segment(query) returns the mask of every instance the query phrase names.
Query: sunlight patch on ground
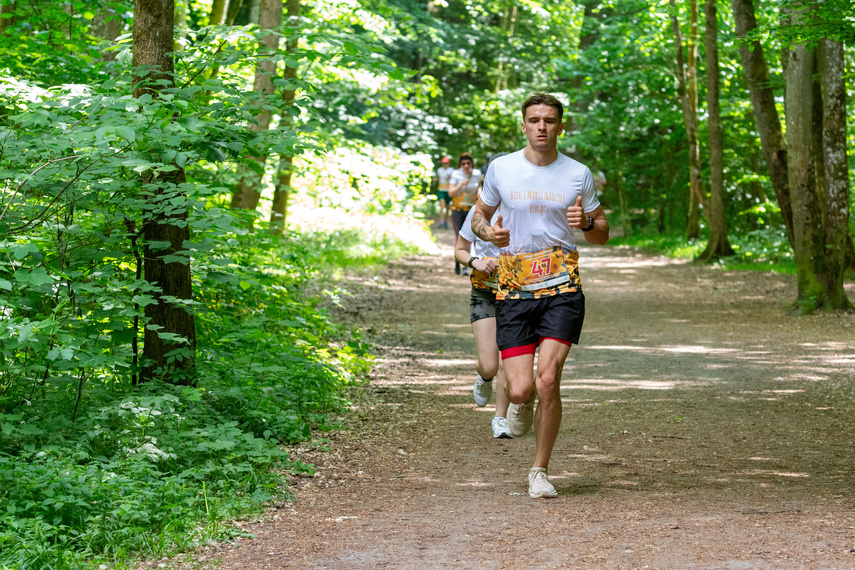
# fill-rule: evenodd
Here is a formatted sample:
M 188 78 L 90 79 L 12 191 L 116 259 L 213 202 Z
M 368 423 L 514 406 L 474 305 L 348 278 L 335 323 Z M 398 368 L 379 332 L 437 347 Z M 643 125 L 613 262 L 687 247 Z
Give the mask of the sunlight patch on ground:
M 449 366 L 447 367 L 467 366 L 473 368 L 473 375 L 474 373 L 474 368 L 476 360 L 472 358 L 466 359 L 426 359 L 425 365 L 431 367 L 442 367 Z

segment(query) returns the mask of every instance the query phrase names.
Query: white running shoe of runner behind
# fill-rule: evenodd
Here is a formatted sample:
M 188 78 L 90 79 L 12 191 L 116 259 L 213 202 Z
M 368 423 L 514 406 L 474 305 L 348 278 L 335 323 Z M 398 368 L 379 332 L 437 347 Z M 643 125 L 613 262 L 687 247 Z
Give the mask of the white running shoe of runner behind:
M 506 418 L 502 417 L 494 417 L 492 420 L 492 432 L 494 438 L 513 438 L 513 436 L 510 429 Z
M 473 391 L 475 402 L 479 407 L 485 406 L 489 401 L 492 395 L 492 380 L 488 382 L 484 381 L 479 374 L 473 387 Z

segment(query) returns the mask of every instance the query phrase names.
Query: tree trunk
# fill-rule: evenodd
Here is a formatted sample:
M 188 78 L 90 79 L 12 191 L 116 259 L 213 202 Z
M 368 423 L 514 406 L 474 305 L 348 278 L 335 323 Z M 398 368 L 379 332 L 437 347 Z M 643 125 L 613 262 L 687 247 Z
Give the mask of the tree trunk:
M 621 226 L 623 231 L 623 237 L 629 237 L 632 233 L 631 222 L 628 199 L 626 195 L 626 191 L 624 186 L 622 169 L 618 166 L 614 179 L 614 183 L 618 196 L 619 202 Z M 621 165 L 620 153 L 616 151 L 616 164 Z
M 802 312 L 810 312 L 824 305 L 825 289 L 820 279 L 822 274 L 825 255 L 823 222 L 817 194 L 812 147 L 812 94 L 813 54 L 804 44 L 796 45 L 789 53 L 787 69 L 786 123 L 787 145 L 790 150 L 788 158 L 788 175 L 792 201 L 798 288 L 798 301 Z
M 588 110 L 590 103 L 587 96 L 588 91 L 584 90 L 585 74 L 578 70 L 569 83 L 568 93 L 571 98 L 565 116 L 564 128 L 565 136 L 574 137 L 579 127 L 575 117 L 584 117 Z M 584 0 L 584 12 L 577 49 L 584 59 L 585 52 L 593 45 L 600 36 L 600 27 L 602 23 L 603 14 L 599 11 L 599 18 L 596 12 L 603 0 Z M 596 158 L 586 156 L 585 150 L 574 144 L 571 150 L 572 157 L 581 162 L 587 164 L 591 161 L 597 162 Z
M 184 250 L 184 243 L 191 238 L 187 222 L 187 210 L 174 207 L 175 198 L 184 198 L 178 186 L 185 181 L 184 171 L 180 168 L 155 181 L 150 176 L 143 180 L 145 187 L 152 188 L 149 199 L 153 208 L 144 223 L 144 279 L 156 288 L 154 295 L 156 302 L 145 307 L 147 323 L 144 336 L 143 363 L 140 379 L 144 381 L 161 378 L 176 384 L 189 385 L 194 384 L 196 338 L 194 316 L 180 302 L 192 300 L 191 264 L 176 261 L 165 263 L 164 257 Z M 172 51 L 174 5 L 172 0 L 135 0 L 133 30 L 133 66 L 149 66 L 151 80 L 165 79 L 170 85 L 174 84 L 172 58 L 168 54 Z M 134 75 L 134 97 L 149 93 L 156 97 L 162 87 L 140 85 L 143 77 Z M 162 334 L 176 335 L 185 342 L 160 338 Z M 170 244 L 164 249 L 151 247 L 158 241 Z
M 271 232 L 275 234 L 283 234 L 286 224 L 289 199 L 292 190 L 291 183 L 293 172 L 293 157 L 289 155 L 282 155 L 280 159 L 276 180 L 269 227 Z M 282 127 L 292 127 L 293 119 L 288 111 L 295 101 L 296 95 L 296 88 L 286 86 L 282 91 L 283 105 L 281 110 L 282 122 Z M 287 0 L 287 17 L 289 21 L 299 17 L 301 6 L 300 0 Z M 296 79 L 298 68 L 286 65 L 283 75 L 284 80 L 292 80 Z M 286 43 L 286 52 L 290 54 L 295 51 L 298 46 L 298 41 L 293 35 Z
M 208 25 L 224 25 L 226 16 L 228 12 L 229 0 L 213 0 L 209 17 Z
M 775 103 L 775 96 L 770 84 L 768 68 L 760 42 L 756 41 L 740 48 L 741 60 L 751 98 L 754 115 L 766 163 L 791 246 L 795 249 L 792 208 L 790 200 L 787 147 L 782 131 Z M 732 4 L 737 36 L 743 39 L 751 32 L 757 28 L 753 0 L 732 0 Z
M 823 125 L 822 138 L 825 193 L 825 237 L 827 262 L 826 303 L 828 309 L 850 309 L 851 305 L 843 287 L 852 241 L 849 229 L 849 177 L 847 159 L 846 92 L 844 66 L 844 48 L 841 42 L 825 39 L 818 45 L 818 60 L 823 102 Z
M 700 166 L 700 151 L 698 133 L 697 51 L 697 7 L 696 0 L 689 0 L 690 10 L 690 38 L 687 44 L 687 60 L 684 65 L 682 39 L 675 0 L 668 0 L 672 9 L 670 18 L 675 41 L 675 60 L 678 83 L 678 94 L 681 104 L 689 148 L 690 194 L 690 208 L 687 235 L 690 240 L 699 236 L 699 224 L 700 216 L 698 204 L 708 211 Z
M 274 87 L 272 81 L 272 76 L 275 71 L 275 64 L 272 60 L 272 54 L 278 49 L 279 37 L 278 33 L 272 33 L 259 40 L 259 55 L 263 60 L 257 64 L 253 89 L 264 97 L 274 94 Z M 231 207 L 253 210 L 257 208 L 261 195 L 262 174 L 253 169 L 242 168 L 238 188 L 232 200 Z M 260 30 L 269 30 L 281 26 L 283 0 L 262 0 L 259 24 Z M 271 121 L 271 111 L 263 108 L 256 116 L 257 124 L 250 125 L 250 131 L 263 131 L 268 129 Z M 250 158 L 262 164 L 259 171 L 263 172 L 267 156 Z M 267 105 L 266 101 L 262 99 L 262 105 Z
M 725 193 L 723 177 L 723 131 L 721 122 L 719 100 L 719 66 L 717 36 L 718 32 L 716 6 L 716 0 L 705 0 L 705 23 L 706 27 L 705 44 L 707 75 L 707 89 L 708 123 L 710 155 L 710 202 L 707 216 L 710 232 L 710 238 L 706 249 L 698 258 L 708 261 L 735 254 L 728 240 L 724 197 Z
M 4 5 L 0 3 L 0 33 L 4 32 L 5 28 L 9 27 L 15 24 L 15 19 L 14 15 L 16 10 L 16 2 L 14 1 Z M 11 17 L 5 17 L 3 16 L 10 13 Z
M 112 9 L 105 8 L 98 12 L 89 27 L 89 33 L 93 36 L 112 42 L 121 35 L 122 26 L 122 22 L 119 14 Z M 114 61 L 118 52 L 112 51 L 103 51 L 102 56 L 103 61 Z

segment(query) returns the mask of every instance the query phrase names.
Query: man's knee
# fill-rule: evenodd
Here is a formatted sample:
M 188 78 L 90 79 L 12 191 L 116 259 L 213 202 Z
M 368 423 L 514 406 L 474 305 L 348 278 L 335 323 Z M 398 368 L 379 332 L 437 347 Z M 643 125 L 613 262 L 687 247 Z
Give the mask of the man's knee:
M 530 383 L 528 386 L 520 384 L 516 384 L 516 385 L 506 381 L 505 386 L 506 393 L 511 403 L 516 404 L 521 404 L 530 401 L 534 396 L 533 386 Z

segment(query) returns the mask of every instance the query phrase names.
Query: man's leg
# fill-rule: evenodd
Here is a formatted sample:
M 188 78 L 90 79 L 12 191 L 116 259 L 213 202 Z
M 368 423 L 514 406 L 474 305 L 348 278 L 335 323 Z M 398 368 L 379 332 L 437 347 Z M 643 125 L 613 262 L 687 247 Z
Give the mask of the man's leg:
M 502 363 L 505 373 L 505 390 L 510 402 L 514 404 L 520 404 L 531 401 L 534 397 L 534 380 L 533 376 L 534 354 L 523 354 L 503 359 Z
M 472 323 L 473 331 L 476 343 L 476 351 L 477 355 L 476 370 L 479 376 L 473 388 L 476 404 L 480 406 L 486 405 L 489 401 L 494 385 L 492 381 L 497 375 L 499 370 L 499 352 L 496 343 L 496 319 L 492 318 L 480 318 Z M 487 311 L 484 304 L 476 305 L 476 293 L 473 293 L 472 318 L 476 318 L 476 310 Z
M 560 394 L 560 385 L 563 368 L 570 349 L 569 345 L 550 339 L 544 339 L 540 345 L 537 369 L 536 386 L 538 401 L 534 422 L 536 433 L 536 454 L 533 467 L 547 468 L 558 433 L 562 417 L 562 404 Z

